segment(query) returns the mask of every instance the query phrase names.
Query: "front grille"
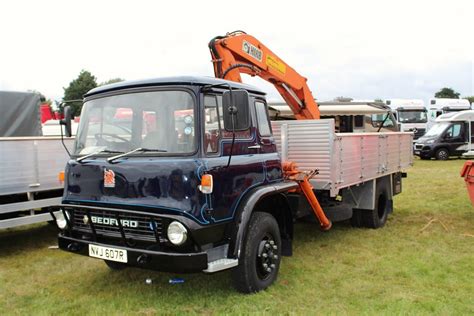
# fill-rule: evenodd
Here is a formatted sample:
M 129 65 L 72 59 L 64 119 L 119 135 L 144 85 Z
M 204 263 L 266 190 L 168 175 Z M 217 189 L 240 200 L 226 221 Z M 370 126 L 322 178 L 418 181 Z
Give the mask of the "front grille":
M 404 132 L 413 132 L 414 134 L 414 138 L 415 140 L 421 137 L 425 134 L 426 130 L 425 128 L 411 128 L 409 129 L 404 129 Z
M 162 242 L 166 241 L 163 232 L 163 222 L 161 218 L 151 215 L 147 215 L 124 212 L 119 212 L 104 210 L 89 209 L 89 214 L 91 218 L 95 217 L 96 221 L 93 225 L 97 235 L 105 236 L 109 237 L 122 238 L 117 219 L 117 213 L 119 213 L 119 217 L 122 224 L 124 234 L 127 239 L 146 241 L 157 241 L 157 236 L 161 243 Z M 91 227 L 87 220 L 85 221 L 87 214 L 85 209 L 81 208 L 72 208 L 72 222 L 73 230 L 83 232 L 92 233 Z M 135 227 L 125 227 L 127 222 L 130 223 L 131 221 L 135 221 L 139 224 Z M 104 219 L 109 222 L 109 224 L 104 224 Z M 152 227 L 156 228 L 156 235 L 152 228 Z
M 415 149 L 418 150 L 422 150 L 423 146 L 423 144 L 415 144 Z
M 425 134 L 426 129 L 422 128 L 417 129 L 414 133 L 414 139 L 418 139 L 419 138 Z

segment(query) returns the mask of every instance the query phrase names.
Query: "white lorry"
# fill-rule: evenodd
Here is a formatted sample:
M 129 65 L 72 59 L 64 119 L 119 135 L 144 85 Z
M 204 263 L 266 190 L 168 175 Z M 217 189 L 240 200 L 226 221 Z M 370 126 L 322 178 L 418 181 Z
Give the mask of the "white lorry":
M 424 103 L 422 99 L 388 99 L 384 101 L 391 109 L 397 120 L 400 125 L 400 131 L 407 132 L 413 132 L 415 140 L 424 135 L 427 129 L 427 110 Z
M 19 92 L 0 91 L 0 110 L 2 114 L 0 120 L 0 229 L 47 221 L 52 219 L 48 211 L 50 207 L 60 203 L 63 191 L 63 184 L 58 177 L 59 173 L 64 169 L 68 156 L 61 142 L 61 138 L 56 136 L 43 136 L 39 113 L 40 103 L 39 94 Z M 64 138 L 65 145 L 72 148 L 73 138 Z
M 429 99 L 428 112 L 428 120 L 427 129 L 430 129 L 435 123 L 437 117 L 441 115 L 446 113 L 462 111 L 471 109 L 471 106 L 468 100 L 464 99 L 435 98 Z

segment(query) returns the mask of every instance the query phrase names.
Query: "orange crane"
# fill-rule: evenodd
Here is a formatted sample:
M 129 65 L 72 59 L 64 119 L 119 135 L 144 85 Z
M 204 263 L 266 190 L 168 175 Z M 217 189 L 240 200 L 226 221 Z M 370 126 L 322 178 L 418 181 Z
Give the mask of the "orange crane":
M 307 79 L 298 73 L 258 40 L 242 31 L 235 31 L 222 36 L 218 36 L 212 39 L 209 44 L 214 69 L 215 77 L 242 83 L 241 73 L 258 76 L 273 84 L 294 113 L 297 120 L 311 119 L 320 119 L 320 114 L 318 106 L 307 84 Z M 282 167 L 286 178 L 297 182 L 301 190 L 310 204 L 315 215 L 319 220 L 322 230 L 329 230 L 332 225 L 322 209 L 313 191 L 309 179 L 315 175 L 317 171 L 306 173 L 299 170 L 294 162 L 284 162 Z
M 215 77 L 238 82 L 242 82 L 241 73 L 248 74 L 252 76 L 258 76 L 273 84 L 294 113 L 297 119 L 319 119 L 320 117 L 318 106 L 307 84 L 307 79 L 302 76 L 291 67 L 279 58 L 268 48 L 255 38 L 242 31 L 236 31 L 223 36 L 217 36 L 210 41 L 209 46 L 213 60 Z

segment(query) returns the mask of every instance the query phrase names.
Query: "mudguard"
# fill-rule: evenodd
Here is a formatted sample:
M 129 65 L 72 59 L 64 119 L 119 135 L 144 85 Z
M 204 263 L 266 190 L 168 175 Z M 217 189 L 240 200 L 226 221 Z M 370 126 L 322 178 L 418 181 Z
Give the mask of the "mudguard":
M 229 256 L 235 258 L 239 258 L 243 241 L 245 237 L 246 230 L 249 224 L 250 218 L 258 202 L 267 196 L 285 192 L 298 188 L 298 183 L 291 181 L 283 181 L 285 182 L 273 183 L 257 187 L 247 193 L 239 204 L 236 211 L 234 230 L 230 233 L 231 238 L 229 250 Z

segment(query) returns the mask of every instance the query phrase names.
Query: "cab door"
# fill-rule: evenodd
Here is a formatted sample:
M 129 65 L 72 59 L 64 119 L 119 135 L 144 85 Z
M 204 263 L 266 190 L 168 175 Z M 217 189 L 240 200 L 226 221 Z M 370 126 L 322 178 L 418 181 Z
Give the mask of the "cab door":
M 464 122 L 456 122 L 451 125 L 445 132 L 444 137 L 444 141 L 449 149 L 451 155 L 460 155 L 465 152 L 467 148 L 466 143 L 466 130 Z
M 282 177 L 281 166 L 281 160 L 277 150 L 275 141 L 272 132 L 269 118 L 267 105 L 263 99 L 255 99 L 253 107 L 256 124 L 256 134 L 257 138 L 255 147 L 257 147 L 260 155 L 264 162 L 265 173 L 266 181 L 274 181 Z
M 265 166 L 259 153 L 262 148 L 258 148 L 258 139 L 255 128 L 251 126 L 248 130 L 235 132 L 235 141 L 232 147 L 232 132 L 225 131 L 222 116 L 222 94 L 206 94 L 203 101 L 204 107 L 203 123 L 204 128 L 203 135 L 203 165 L 199 168 L 200 172 L 204 172 L 213 176 L 213 182 L 214 188 L 213 193 L 207 196 L 202 206 L 203 214 L 208 214 L 207 221 L 216 223 L 233 219 L 236 208 L 240 200 L 246 192 L 252 188 L 265 182 Z M 232 150 L 232 155 L 229 166 L 229 155 Z

